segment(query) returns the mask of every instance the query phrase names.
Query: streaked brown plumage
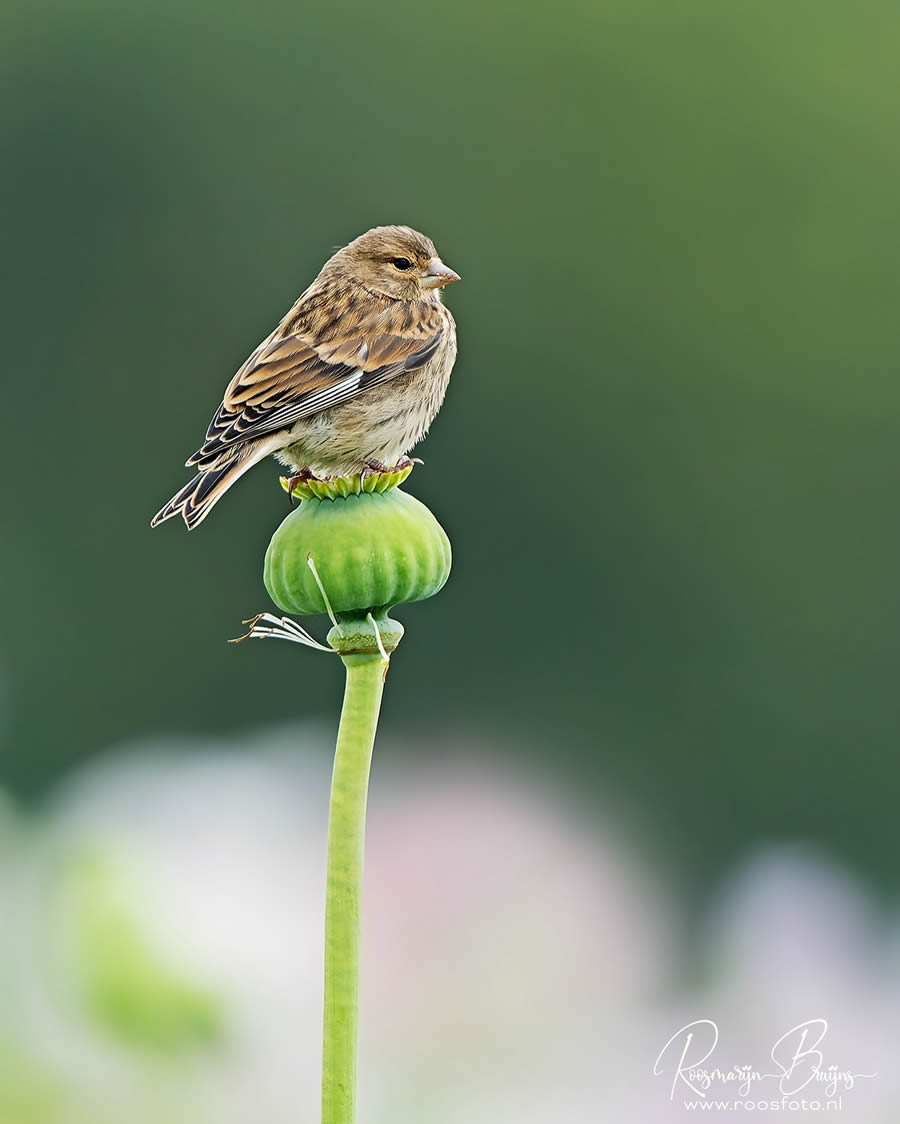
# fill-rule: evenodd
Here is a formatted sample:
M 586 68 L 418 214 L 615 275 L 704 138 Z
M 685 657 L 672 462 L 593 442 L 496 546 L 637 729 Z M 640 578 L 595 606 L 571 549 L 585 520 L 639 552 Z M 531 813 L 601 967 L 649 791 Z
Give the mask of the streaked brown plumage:
M 442 263 L 430 239 L 406 226 L 374 227 L 332 256 L 274 331 L 236 372 L 209 426 L 204 444 L 186 463 L 199 471 L 152 519 L 152 526 L 180 513 L 189 529 L 199 524 L 228 488 L 254 464 L 271 453 L 299 474 L 330 476 L 359 472 L 368 467 L 395 465 L 425 434 L 442 404 L 456 355 L 455 321 L 441 299 L 441 288 L 459 276 Z

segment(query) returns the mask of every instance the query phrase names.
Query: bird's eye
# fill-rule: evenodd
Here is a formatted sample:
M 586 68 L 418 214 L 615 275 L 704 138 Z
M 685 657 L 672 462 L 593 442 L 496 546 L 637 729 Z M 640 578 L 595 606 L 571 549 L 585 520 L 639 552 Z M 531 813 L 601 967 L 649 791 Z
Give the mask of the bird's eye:
M 402 257 L 399 257 L 392 259 L 393 266 L 399 270 L 404 271 L 411 269 L 412 263 L 408 258 Z

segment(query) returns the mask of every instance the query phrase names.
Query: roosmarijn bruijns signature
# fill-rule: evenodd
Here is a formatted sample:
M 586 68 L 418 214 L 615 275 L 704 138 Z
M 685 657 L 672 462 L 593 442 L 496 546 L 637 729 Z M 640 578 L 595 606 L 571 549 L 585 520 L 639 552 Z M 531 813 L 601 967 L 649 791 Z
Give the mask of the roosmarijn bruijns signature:
M 670 1099 L 674 1101 L 678 1093 L 704 1098 L 712 1091 L 738 1099 L 750 1097 L 751 1093 L 763 1094 L 763 1083 L 776 1081 L 782 1098 L 815 1091 L 818 1096 L 830 1098 L 852 1088 L 857 1080 L 877 1076 L 873 1073 L 859 1073 L 831 1064 L 826 1065 L 823 1052 L 820 1048 L 829 1027 L 826 1019 L 810 1019 L 788 1030 L 776 1041 L 769 1054 L 775 1070 L 757 1069 L 750 1065 L 707 1066 L 718 1044 L 719 1032 L 717 1024 L 710 1019 L 698 1019 L 679 1029 L 665 1044 L 656 1059 L 653 1069 L 654 1076 L 671 1076 Z

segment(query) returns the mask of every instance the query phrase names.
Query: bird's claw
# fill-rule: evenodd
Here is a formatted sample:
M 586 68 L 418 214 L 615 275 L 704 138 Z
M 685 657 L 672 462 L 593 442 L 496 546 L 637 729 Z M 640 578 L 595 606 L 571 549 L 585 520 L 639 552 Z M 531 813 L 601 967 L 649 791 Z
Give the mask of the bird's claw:
M 295 502 L 294 499 L 294 488 L 299 484 L 304 483 L 314 478 L 314 474 L 309 469 L 303 469 L 300 473 L 293 475 L 288 479 L 287 486 L 289 504 L 292 508 Z

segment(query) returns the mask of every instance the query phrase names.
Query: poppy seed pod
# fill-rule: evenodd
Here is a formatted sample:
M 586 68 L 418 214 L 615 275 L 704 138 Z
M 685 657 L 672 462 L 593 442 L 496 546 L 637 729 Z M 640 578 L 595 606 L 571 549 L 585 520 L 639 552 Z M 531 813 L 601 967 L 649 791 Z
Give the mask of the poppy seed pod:
M 452 553 L 447 535 L 426 506 L 399 488 L 413 467 L 408 460 L 401 467 L 329 479 L 282 479 L 282 486 L 303 502 L 282 521 L 272 538 L 265 556 L 264 581 L 272 600 L 287 614 L 307 615 L 329 613 L 333 625 L 323 646 L 294 620 L 261 613 L 250 619 L 248 636 L 280 638 L 338 654 L 346 669 L 346 684 L 336 747 L 329 818 L 326 890 L 322 1075 L 322 1124 L 351 1124 L 355 1120 L 360 958 L 360 914 L 366 806 L 370 766 L 384 686 L 392 652 L 403 636 L 403 626 L 386 615 L 393 606 L 434 596 L 448 580 Z
M 376 619 L 386 620 L 386 611 L 394 605 L 426 599 L 439 591 L 448 579 L 451 561 L 450 541 L 427 506 L 395 486 L 397 474 L 373 474 L 330 481 L 301 484 L 293 493 L 305 496 L 298 508 L 287 516 L 274 534 L 266 552 L 264 578 L 270 596 L 283 611 L 297 615 L 322 614 L 330 609 L 341 618 L 365 618 L 370 611 Z

